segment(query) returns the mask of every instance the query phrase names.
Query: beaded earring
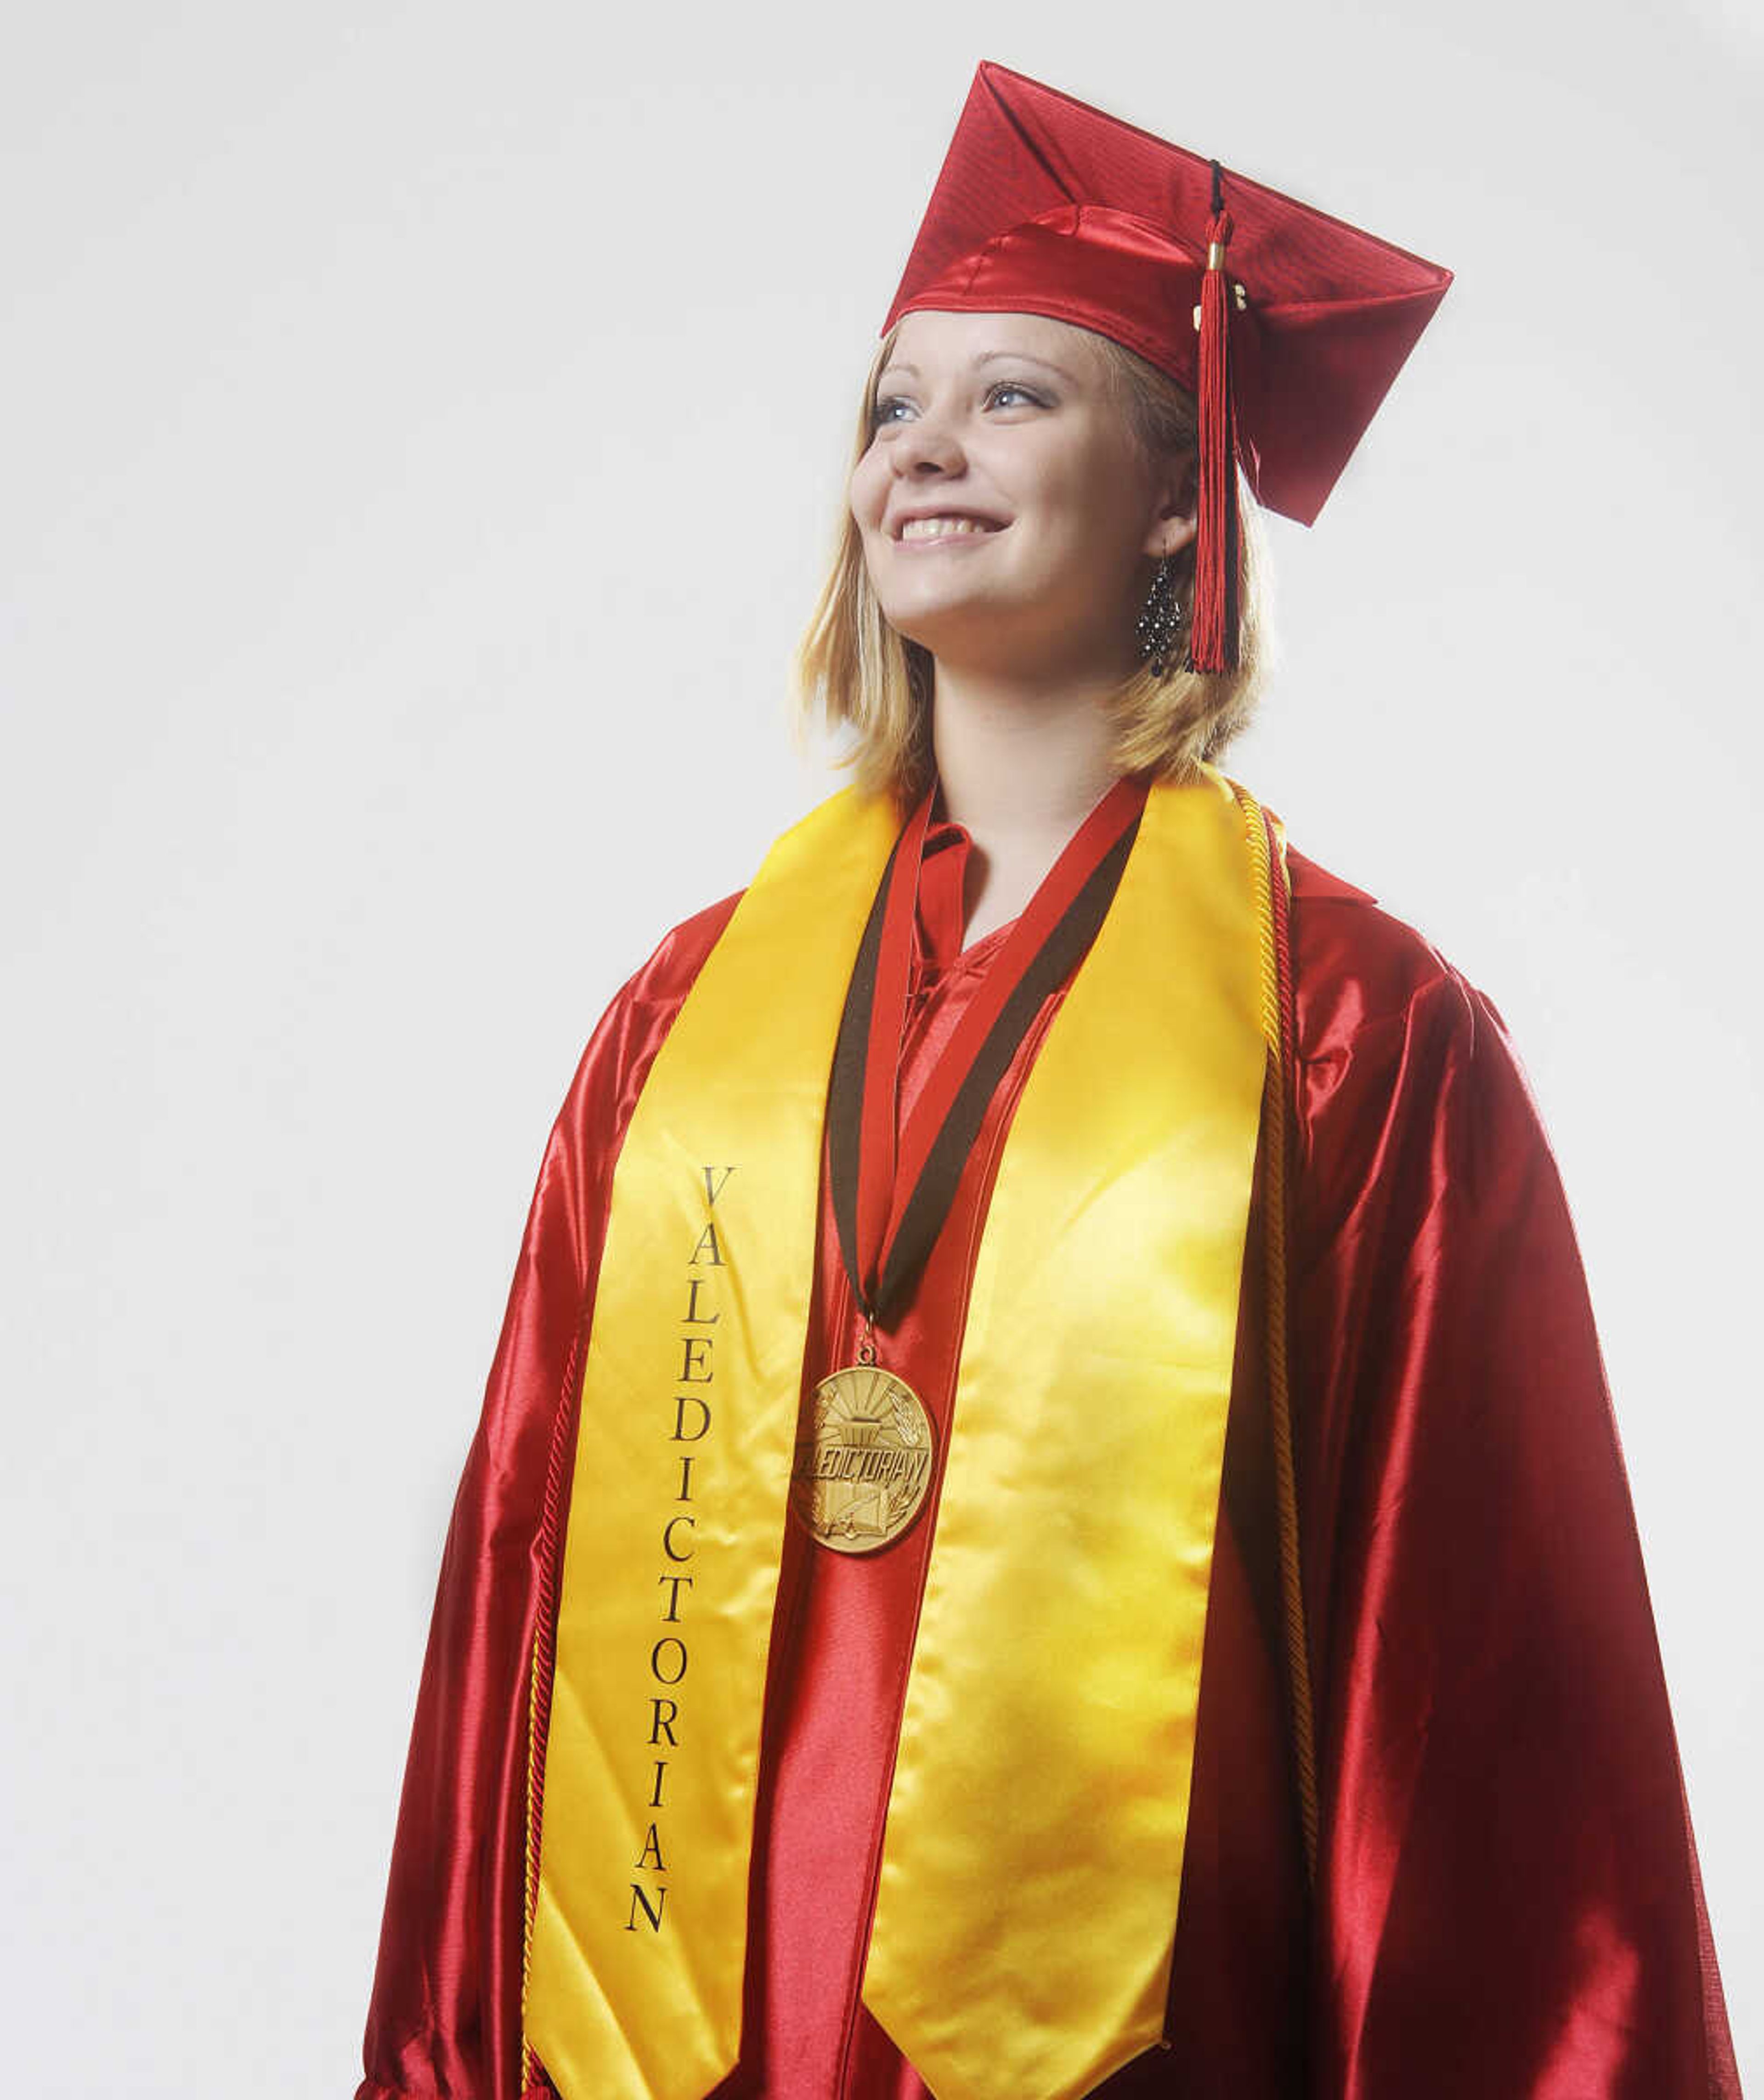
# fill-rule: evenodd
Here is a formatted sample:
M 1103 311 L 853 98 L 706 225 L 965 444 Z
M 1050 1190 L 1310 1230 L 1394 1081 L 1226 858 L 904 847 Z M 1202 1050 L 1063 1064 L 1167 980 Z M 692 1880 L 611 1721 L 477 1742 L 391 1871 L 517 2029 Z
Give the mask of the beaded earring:
M 1149 663 L 1154 675 L 1160 678 L 1168 676 L 1172 668 L 1171 658 L 1180 639 L 1184 622 L 1183 611 L 1176 595 L 1171 558 L 1166 555 L 1160 560 L 1144 607 L 1136 622 L 1142 656 Z

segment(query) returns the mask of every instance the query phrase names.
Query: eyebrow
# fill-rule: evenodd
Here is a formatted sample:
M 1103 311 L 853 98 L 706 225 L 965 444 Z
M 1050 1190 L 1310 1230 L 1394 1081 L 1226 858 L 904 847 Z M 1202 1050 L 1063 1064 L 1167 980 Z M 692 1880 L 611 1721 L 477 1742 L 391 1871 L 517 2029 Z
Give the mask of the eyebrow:
M 980 353 L 972 361 L 971 368 L 977 369 L 989 364 L 1001 361 L 1021 361 L 1039 365 L 1057 374 L 1074 386 L 1078 383 L 1072 373 L 1052 361 L 1020 351 L 994 350 Z M 920 376 L 918 367 L 908 362 L 893 360 L 878 375 L 878 382 L 889 373 L 904 373 L 916 379 Z

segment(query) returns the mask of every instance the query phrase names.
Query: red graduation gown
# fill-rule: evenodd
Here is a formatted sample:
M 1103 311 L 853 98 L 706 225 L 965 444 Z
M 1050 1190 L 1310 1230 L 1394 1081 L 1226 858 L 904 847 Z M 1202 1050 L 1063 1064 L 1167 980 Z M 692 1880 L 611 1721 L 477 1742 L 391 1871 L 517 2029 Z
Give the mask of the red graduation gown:
M 1316 1902 L 1307 1898 L 1285 1699 L 1259 1262 L 1248 1262 L 1203 1657 L 1193 1780 L 1164 2047 L 1148 2051 L 1096 2089 L 1110 2100 L 1722 2100 L 1739 2090 L 1633 1515 L 1585 1285 L 1559 1177 L 1523 1074 L 1494 1007 L 1415 933 L 1296 851 L 1290 853 L 1294 1028 L 1290 1347 L 1302 1555 L 1316 1691 L 1321 1845 Z M 527 1670 L 552 1433 L 578 1379 L 614 1162 L 642 1079 L 735 898 L 678 926 L 615 999 L 586 1049 L 546 1149 L 490 1382 L 448 1536 L 407 1768 L 357 2100 L 518 2100 Z M 869 1559 L 825 1552 L 788 1520 L 770 1653 L 755 1829 L 743 2055 L 717 2100 L 917 2100 L 928 2091 L 860 2002 L 862 1967 L 900 1705 L 935 1517 L 934 1502 L 902 1541 Z M 968 1160 L 946 1227 L 881 1349 L 935 1416 L 943 1451 L 972 1255 L 1010 1110 L 1061 993 L 1032 1027 Z M 964 832 L 937 827 L 921 880 L 919 964 L 902 1059 L 903 1113 L 999 945 L 994 935 L 959 955 Z M 853 1356 L 858 1334 L 823 1184 L 819 1259 L 804 1388 Z M 1261 1245 L 1260 1164 L 1249 1244 Z

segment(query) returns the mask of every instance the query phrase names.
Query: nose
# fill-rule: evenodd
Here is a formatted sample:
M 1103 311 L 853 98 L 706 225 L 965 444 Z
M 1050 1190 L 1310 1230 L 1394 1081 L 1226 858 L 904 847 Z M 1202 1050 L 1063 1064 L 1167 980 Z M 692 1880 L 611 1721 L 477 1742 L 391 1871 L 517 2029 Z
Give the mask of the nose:
M 889 449 L 890 462 L 896 474 L 902 478 L 925 479 L 959 472 L 964 462 L 959 441 L 944 418 L 931 413 L 921 413 L 909 421 L 895 426 Z

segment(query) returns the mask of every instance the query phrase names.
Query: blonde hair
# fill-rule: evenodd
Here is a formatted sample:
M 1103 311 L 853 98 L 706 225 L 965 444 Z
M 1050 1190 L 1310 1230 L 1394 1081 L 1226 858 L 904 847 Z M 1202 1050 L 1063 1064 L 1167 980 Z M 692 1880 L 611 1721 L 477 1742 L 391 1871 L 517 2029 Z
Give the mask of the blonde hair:
M 830 729 L 849 727 L 854 738 L 837 763 L 852 770 L 858 787 L 911 805 L 928 788 L 934 770 L 930 729 L 934 662 L 928 651 L 888 624 L 870 581 L 859 529 L 848 507 L 838 530 L 832 562 L 794 660 L 799 729 L 822 719 Z M 1113 759 L 1118 773 L 1181 777 L 1222 752 L 1250 720 L 1263 685 L 1268 655 L 1264 576 L 1268 558 L 1255 505 L 1239 473 L 1239 664 L 1234 671 L 1208 674 L 1180 667 L 1160 679 L 1147 664 L 1136 668 L 1109 699 L 1118 726 Z M 1106 382 L 1144 455 L 1154 462 L 1194 452 L 1197 412 L 1193 395 L 1150 363 L 1110 338 L 1087 331 L 1100 356 Z M 896 331 L 889 332 L 871 362 L 859 408 L 853 469 L 870 447 L 875 386 L 892 351 Z M 1177 593 L 1186 627 L 1192 609 L 1192 548 L 1180 559 Z

